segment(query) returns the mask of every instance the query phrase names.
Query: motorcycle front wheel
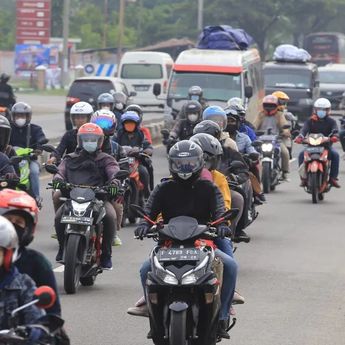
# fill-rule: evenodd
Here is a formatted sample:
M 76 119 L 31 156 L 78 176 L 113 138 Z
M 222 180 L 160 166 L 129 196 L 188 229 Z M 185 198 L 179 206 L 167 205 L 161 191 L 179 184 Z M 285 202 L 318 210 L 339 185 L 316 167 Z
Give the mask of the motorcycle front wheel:
M 186 321 L 187 311 L 185 310 L 178 312 L 171 310 L 170 320 L 169 335 L 169 345 L 186 345 Z
M 270 162 L 263 162 L 262 165 L 262 178 L 263 192 L 266 194 L 270 192 L 271 190 L 271 167 Z
M 319 189 L 318 178 L 318 174 L 317 172 L 313 172 L 309 175 L 310 177 L 310 189 L 312 196 L 312 201 L 315 205 L 318 201 Z

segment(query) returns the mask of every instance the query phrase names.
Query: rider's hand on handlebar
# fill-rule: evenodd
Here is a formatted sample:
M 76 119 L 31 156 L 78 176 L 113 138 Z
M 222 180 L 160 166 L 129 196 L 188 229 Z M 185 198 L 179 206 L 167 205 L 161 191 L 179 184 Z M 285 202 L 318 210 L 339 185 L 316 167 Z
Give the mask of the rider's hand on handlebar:
M 147 234 L 150 228 L 150 226 L 148 224 L 142 223 L 135 229 L 135 236 L 142 240 Z
M 62 185 L 63 187 L 64 181 L 60 179 L 55 179 L 52 181 L 52 185 L 53 189 L 61 189 Z
M 231 237 L 232 236 L 232 232 L 230 227 L 224 224 L 221 224 L 217 226 L 217 228 L 216 232 L 219 238 Z
M 295 140 L 293 141 L 297 144 L 301 144 L 302 143 L 304 138 L 301 136 L 297 136 Z
M 331 136 L 330 139 L 331 142 L 334 143 L 338 142 L 339 140 L 340 139 L 336 136 Z
M 56 157 L 50 157 L 47 161 L 47 163 L 45 164 L 51 165 L 56 163 L 57 161 Z

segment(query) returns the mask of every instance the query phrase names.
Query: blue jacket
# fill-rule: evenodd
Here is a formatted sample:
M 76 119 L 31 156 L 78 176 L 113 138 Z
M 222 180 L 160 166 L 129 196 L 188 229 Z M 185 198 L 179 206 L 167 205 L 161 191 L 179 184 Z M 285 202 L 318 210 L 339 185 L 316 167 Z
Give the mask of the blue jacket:
M 36 287 L 32 279 L 28 275 L 19 273 L 18 268 L 13 267 L 10 272 L 5 275 L 1 280 L 0 285 L 0 329 L 7 329 L 10 327 L 9 323 L 11 312 L 20 306 L 30 302 L 33 300 L 34 294 Z M 45 312 L 34 305 L 26 308 L 17 314 L 20 325 L 35 323 L 39 318 L 45 314 Z
M 9 144 L 13 146 L 25 148 L 30 147 L 35 149 L 38 144 L 41 144 L 47 141 L 42 129 L 40 126 L 34 124 L 30 124 L 26 126 L 22 127 L 18 127 L 11 123 L 11 128 L 12 128 L 10 140 Z
M 238 149 L 239 152 L 243 154 L 257 153 L 255 152 L 257 152 L 253 146 L 252 147 L 252 142 L 247 134 L 243 133 L 242 133 L 238 131 L 236 135 L 236 142 Z
M 251 141 L 255 141 L 257 138 L 256 134 L 254 130 L 248 126 L 244 124 L 241 124 L 240 129 L 239 127 L 239 132 L 244 133 L 248 135 Z

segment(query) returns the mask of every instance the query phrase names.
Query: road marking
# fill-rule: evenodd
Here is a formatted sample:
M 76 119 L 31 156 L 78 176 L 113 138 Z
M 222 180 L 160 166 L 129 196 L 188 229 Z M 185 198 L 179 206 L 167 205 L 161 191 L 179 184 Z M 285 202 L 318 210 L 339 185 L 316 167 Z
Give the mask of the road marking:
M 53 269 L 54 273 L 55 272 L 61 273 L 64 272 L 64 265 L 61 265 Z

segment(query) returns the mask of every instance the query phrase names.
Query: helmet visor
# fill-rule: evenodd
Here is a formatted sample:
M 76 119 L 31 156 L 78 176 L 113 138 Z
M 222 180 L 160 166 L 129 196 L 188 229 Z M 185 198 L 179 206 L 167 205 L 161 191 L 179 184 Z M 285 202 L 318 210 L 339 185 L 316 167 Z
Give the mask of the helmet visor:
M 202 159 L 199 158 L 201 157 L 179 157 L 177 158 L 171 158 L 170 161 L 170 166 L 171 172 L 181 174 L 191 174 L 195 172 L 196 172 L 202 168 Z
M 272 103 L 264 103 L 263 106 L 264 109 L 268 111 L 272 111 L 276 109 L 277 107 L 277 105 Z
M 115 124 L 112 118 L 103 116 L 99 116 L 93 121 L 92 122 L 96 124 L 103 129 L 104 133 L 106 134 L 114 130 L 115 128 Z

